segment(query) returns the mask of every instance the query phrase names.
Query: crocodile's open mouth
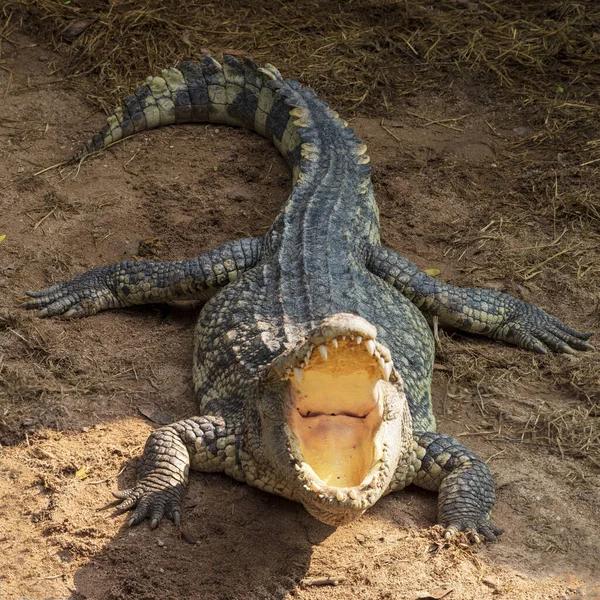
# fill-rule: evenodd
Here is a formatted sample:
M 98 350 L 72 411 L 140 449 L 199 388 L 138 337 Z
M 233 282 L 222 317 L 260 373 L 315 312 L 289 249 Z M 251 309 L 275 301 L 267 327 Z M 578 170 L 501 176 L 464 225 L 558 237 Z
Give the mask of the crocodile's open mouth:
M 353 327 L 333 327 L 321 331 L 294 353 L 293 361 L 287 363 L 286 377 L 289 381 L 289 407 L 287 421 L 291 433 L 289 441 L 290 456 L 305 493 L 313 499 L 304 505 L 321 520 L 337 524 L 360 514 L 380 497 L 388 485 L 397 457 L 387 441 L 398 436 L 391 431 L 396 425 L 398 408 L 404 400 L 398 375 L 394 368 L 389 350 L 375 340 L 376 329 L 362 319 L 353 315 L 351 319 Z M 338 514 L 333 518 L 327 517 L 332 512 Z
M 354 487 L 363 483 L 368 484 L 367 478 L 376 455 L 380 449 L 376 449 L 377 434 L 383 420 L 383 406 L 381 398 L 380 382 L 391 373 L 391 362 L 379 361 L 374 340 L 362 340 L 359 335 L 344 338 L 334 338 L 327 344 L 322 344 L 307 358 L 306 367 L 294 367 L 290 385 L 293 410 L 288 421 L 298 441 L 305 463 L 312 468 L 317 478 L 326 485 L 342 488 Z M 313 481 L 313 487 L 318 487 L 318 481 Z

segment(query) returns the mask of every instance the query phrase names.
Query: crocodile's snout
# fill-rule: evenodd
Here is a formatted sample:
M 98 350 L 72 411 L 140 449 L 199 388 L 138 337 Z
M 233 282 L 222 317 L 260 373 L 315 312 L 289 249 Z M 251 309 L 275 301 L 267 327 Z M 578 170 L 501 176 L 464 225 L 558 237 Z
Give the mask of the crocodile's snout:
M 338 525 L 356 518 L 377 501 L 388 487 L 399 457 L 398 431 L 408 411 L 399 375 L 394 368 L 389 350 L 376 340 L 377 330 L 363 318 L 353 315 L 336 315 L 322 323 L 279 366 L 282 378 L 288 382 L 287 407 L 288 454 L 295 474 L 299 498 L 314 516 L 329 524 Z

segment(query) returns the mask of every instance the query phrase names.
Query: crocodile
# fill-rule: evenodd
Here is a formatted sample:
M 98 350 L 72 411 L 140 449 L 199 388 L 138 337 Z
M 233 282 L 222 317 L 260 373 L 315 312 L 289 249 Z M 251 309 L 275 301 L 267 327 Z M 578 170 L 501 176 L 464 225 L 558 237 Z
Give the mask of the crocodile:
M 266 235 L 230 241 L 195 258 L 171 262 L 139 260 L 99 267 L 43 290 L 27 292 L 26 309 L 37 309 L 42 316 L 82 316 L 113 308 L 195 299 L 203 301 L 194 334 L 193 380 L 199 415 L 156 429 L 148 438 L 133 488 L 114 492 L 120 512 L 133 510 L 129 526 L 149 519 L 152 529 L 166 516 L 178 526 L 189 470 L 224 473 L 237 480 L 303 504 L 314 517 L 335 527 L 357 518 L 382 497 L 412 484 L 438 492 L 438 520 L 448 537 L 463 530 L 471 540 L 495 540 L 502 531 L 489 517 L 496 498 L 492 475 L 486 463 L 456 439 L 437 431 L 430 394 L 435 344 L 430 324 L 436 318 L 441 326 L 479 334 L 538 352 L 591 350 L 590 334 L 576 331 L 534 305 L 495 290 L 454 287 L 428 275 L 399 254 L 380 245 L 380 228 L 365 145 L 343 119 L 308 87 L 282 76 L 272 64 L 260 67 L 249 58 L 225 55 L 221 64 L 211 57 L 163 70 L 161 76 L 147 78 L 72 160 L 79 160 L 137 132 L 175 123 L 207 122 L 248 128 L 272 141 L 288 163 L 293 177 L 293 189 Z

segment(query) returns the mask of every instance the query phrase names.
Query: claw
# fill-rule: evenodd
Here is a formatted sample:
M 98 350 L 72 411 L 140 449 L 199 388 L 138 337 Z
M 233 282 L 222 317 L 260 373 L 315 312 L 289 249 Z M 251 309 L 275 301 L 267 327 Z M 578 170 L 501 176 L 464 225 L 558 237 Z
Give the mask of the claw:
M 482 543 L 484 539 L 488 542 L 496 542 L 498 537 L 505 531 L 490 521 L 470 521 L 461 521 L 456 524 L 452 524 L 445 527 L 444 535 L 444 539 L 449 541 L 455 538 L 460 531 L 464 532 L 470 544 L 478 544 Z
M 125 512 L 129 510 L 135 506 L 135 500 L 132 498 L 127 498 L 116 507 L 116 510 L 121 513 L 121 512 Z
M 166 515 L 178 526 L 181 521 L 180 501 L 178 497 L 174 497 L 172 491 L 167 488 L 158 491 L 151 485 L 145 483 L 141 479 L 135 487 L 124 490 L 112 492 L 113 496 L 122 501 L 116 508 L 117 513 L 122 513 L 134 508 L 136 509 L 126 523 L 128 527 L 136 525 L 149 518 L 150 529 L 155 529 Z
M 130 490 L 116 490 L 118 491 L 113 491 L 111 492 L 114 497 L 118 499 L 125 499 L 129 498 L 130 492 L 131 494 Z
M 453 526 L 449 526 L 446 530 L 444 534 L 444 538 L 447 540 L 450 540 L 454 538 L 458 532 L 457 528 Z
M 478 532 L 474 529 L 471 529 L 466 532 L 468 538 L 470 542 L 476 544 L 480 544 L 482 540 Z

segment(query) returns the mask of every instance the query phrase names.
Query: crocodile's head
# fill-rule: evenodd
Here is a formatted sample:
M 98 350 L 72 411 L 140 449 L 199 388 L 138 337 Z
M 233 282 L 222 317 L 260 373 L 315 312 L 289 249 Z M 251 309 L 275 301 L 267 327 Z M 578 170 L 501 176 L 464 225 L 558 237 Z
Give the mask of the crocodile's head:
M 312 331 L 291 351 L 280 357 L 271 365 L 263 381 L 263 393 L 257 407 L 261 452 L 277 475 L 275 484 L 284 487 L 285 494 L 301 501 L 310 513 L 321 521 L 336 526 L 357 518 L 376 502 L 388 489 L 401 455 L 409 451 L 412 439 L 410 415 L 401 379 L 393 364 L 389 350 L 376 340 L 377 329 L 363 318 L 349 314 L 338 314 L 328 318 Z

